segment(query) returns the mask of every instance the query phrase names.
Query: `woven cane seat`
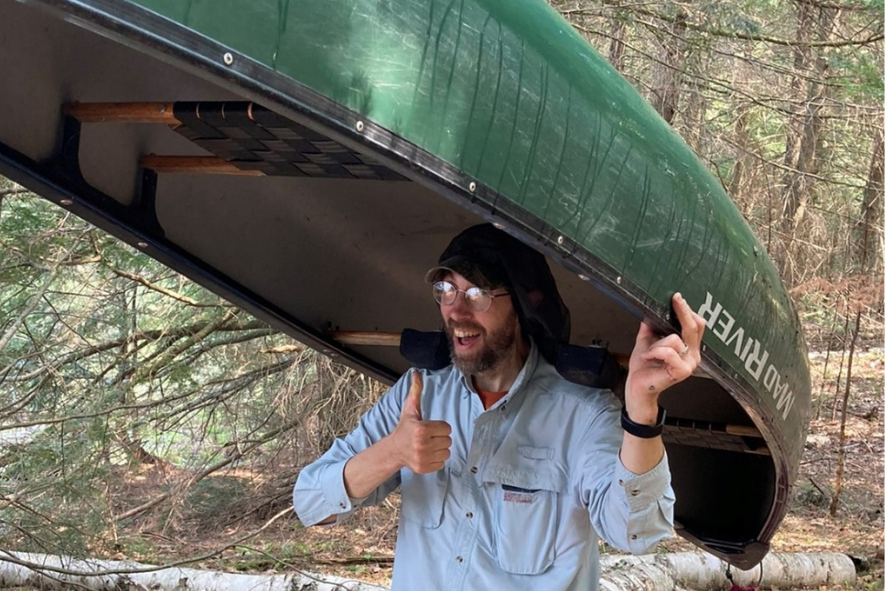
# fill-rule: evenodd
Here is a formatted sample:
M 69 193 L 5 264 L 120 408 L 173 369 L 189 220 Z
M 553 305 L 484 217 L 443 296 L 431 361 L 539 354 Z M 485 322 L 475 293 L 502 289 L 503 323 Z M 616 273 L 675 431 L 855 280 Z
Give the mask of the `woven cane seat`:
M 408 180 L 370 157 L 352 150 L 329 138 L 251 102 L 175 102 L 173 115 L 182 124 L 174 127 L 175 131 L 206 150 L 244 171 L 258 171 L 269 176 L 282 176 L 382 180 Z

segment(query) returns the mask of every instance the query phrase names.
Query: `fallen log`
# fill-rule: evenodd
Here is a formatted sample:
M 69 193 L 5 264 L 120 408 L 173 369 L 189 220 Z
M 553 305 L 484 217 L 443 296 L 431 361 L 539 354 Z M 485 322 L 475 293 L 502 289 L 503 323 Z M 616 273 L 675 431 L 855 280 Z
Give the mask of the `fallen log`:
M 347 579 L 303 573 L 278 574 L 274 575 L 229 573 L 188 568 L 154 566 L 128 561 L 93 560 L 40 554 L 0 551 L 0 588 L 29 585 L 43 589 L 68 589 L 72 584 L 91 591 L 113 591 L 130 588 L 169 591 L 387 591 L 384 587 Z M 729 588 L 732 584 L 726 577 L 727 564 L 712 555 L 697 553 L 667 554 L 639 556 L 606 555 L 601 558 L 601 589 L 607 591 L 674 591 L 678 589 L 716 590 Z M 760 565 L 748 571 L 732 570 L 734 584 L 746 587 L 813 588 L 822 586 L 841 587 L 855 583 L 856 573 L 852 560 L 844 554 L 830 553 L 798 554 L 768 554 Z
M 73 586 L 90 591 L 117 591 L 123 589 L 149 589 L 155 591 L 387 591 L 387 588 L 349 579 L 298 572 L 284 575 L 243 574 L 174 567 L 164 567 L 125 561 L 78 559 L 62 556 L 5 551 L 0 551 L 0 587 L 29 586 L 47 590 L 67 590 Z
M 677 589 L 716 590 L 731 588 L 732 584 L 726 577 L 727 563 L 709 554 L 684 552 L 668 554 L 637 556 L 602 556 L 601 561 L 601 590 L 612 591 L 673 591 Z M 747 571 L 732 568 L 731 573 L 735 584 L 743 587 L 816 588 L 821 586 L 840 587 L 854 583 L 856 576 L 855 566 L 850 557 L 837 553 L 769 553 L 759 565 Z

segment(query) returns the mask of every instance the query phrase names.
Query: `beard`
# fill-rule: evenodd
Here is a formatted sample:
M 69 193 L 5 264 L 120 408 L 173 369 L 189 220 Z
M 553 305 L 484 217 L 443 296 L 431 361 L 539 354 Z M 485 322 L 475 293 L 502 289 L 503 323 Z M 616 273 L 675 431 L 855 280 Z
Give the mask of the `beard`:
M 471 323 L 446 323 L 445 330 L 450 350 L 450 355 L 453 365 L 465 375 L 470 376 L 491 370 L 511 354 L 511 350 L 517 345 L 519 326 L 515 312 L 513 313 L 499 329 L 493 332 L 486 332 L 478 325 Z M 478 350 L 466 355 L 457 355 L 454 343 L 454 329 L 465 329 L 480 332 L 481 346 Z

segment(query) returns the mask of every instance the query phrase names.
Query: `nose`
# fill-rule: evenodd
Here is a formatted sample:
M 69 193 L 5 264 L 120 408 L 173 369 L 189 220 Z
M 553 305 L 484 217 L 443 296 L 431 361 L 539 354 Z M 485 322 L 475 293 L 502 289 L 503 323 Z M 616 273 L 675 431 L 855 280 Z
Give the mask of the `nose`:
M 465 292 L 459 291 L 456 295 L 455 301 L 451 304 L 446 306 L 441 306 L 441 310 L 446 317 L 457 319 L 461 319 L 472 315 L 473 313 L 467 302 Z

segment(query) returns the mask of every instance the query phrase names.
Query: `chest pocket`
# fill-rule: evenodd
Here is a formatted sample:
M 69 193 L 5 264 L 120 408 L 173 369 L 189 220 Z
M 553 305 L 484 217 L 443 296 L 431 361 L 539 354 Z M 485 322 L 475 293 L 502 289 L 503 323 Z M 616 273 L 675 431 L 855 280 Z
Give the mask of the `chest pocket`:
M 567 479 L 562 467 L 548 460 L 534 459 L 523 454 L 514 465 L 499 467 L 491 465 L 484 476 L 484 487 L 493 515 L 493 536 L 496 558 L 502 570 L 514 574 L 531 575 L 544 573 L 556 560 L 556 543 L 563 495 L 567 488 Z
M 426 529 L 437 529 L 442 522 L 445 498 L 448 490 L 450 477 L 448 466 L 444 468 L 436 472 L 428 474 L 417 474 L 407 469 L 401 471 L 401 517 Z

